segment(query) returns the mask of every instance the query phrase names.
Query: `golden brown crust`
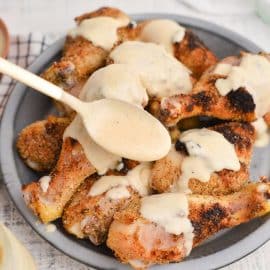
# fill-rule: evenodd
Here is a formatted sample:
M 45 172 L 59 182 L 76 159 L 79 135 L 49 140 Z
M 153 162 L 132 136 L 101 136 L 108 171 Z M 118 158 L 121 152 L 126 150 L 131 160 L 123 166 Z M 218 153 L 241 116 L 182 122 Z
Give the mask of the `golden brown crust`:
M 180 43 L 174 43 L 174 56 L 191 70 L 194 77 L 198 79 L 209 67 L 217 63 L 217 58 L 211 50 L 200 40 L 198 36 L 191 31 L 186 29 L 185 35 L 183 39 Z
M 167 233 L 162 227 L 147 220 L 140 215 L 140 201 L 137 199 L 131 202 L 125 209 L 115 215 L 114 220 L 110 228 L 108 237 L 107 244 L 114 252 L 117 257 L 124 263 L 131 263 L 135 269 L 143 269 L 153 264 L 160 264 L 172 262 L 178 262 L 182 260 L 187 256 L 184 245 L 183 235 L 175 235 Z M 189 211 L 189 216 L 194 228 L 193 248 L 203 241 L 222 229 L 233 227 L 257 217 L 267 214 L 270 210 L 269 196 L 270 192 L 270 184 L 253 183 L 248 185 L 238 192 L 225 196 L 213 197 L 215 196 L 197 195 L 192 194 L 188 195 Z M 139 261 L 141 266 L 133 265 Z M 151 242 L 145 240 L 149 238 Z
M 129 187 L 127 187 L 132 197 L 128 198 L 118 199 L 113 200 L 107 197 L 105 193 L 97 196 L 89 196 L 88 194 L 94 181 L 93 178 L 89 178 L 84 182 L 78 190 L 73 196 L 69 203 L 65 208 L 62 218 L 64 228 L 70 233 L 75 235 L 80 238 L 88 238 L 94 245 L 99 245 L 106 241 L 108 231 L 114 215 L 116 212 L 121 210 L 129 201 L 129 200 L 138 196 L 136 192 Z
M 255 131 L 252 125 L 247 123 L 225 123 L 209 128 L 221 133 L 230 143 L 234 144 L 235 149 L 241 165 L 240 171 L 233 171 L 225 169 L 219 172 L 212 173 L 210 180 L 207 182 L 202 182 L 197 179 L 190 179 L 189 183 L 189 187 L 192 193 L 199 194 L 219 195 L 232 193 L 242 188 L 247 182 L 249 178 L 249 168 L 255 137 Z M 160 193 L 168 192 L 173 184 L 178 180 L 181 173 L 181 159 L 187 155 L 183 145 L 183 151 L 180 151 L 179 157 L 180 161 L 175 161 L 169 156 L 155 162 L 153 166 L 151 180 L 151 187 Z
M 49 171 L 53 168 L 56 163 L 61 149 L 62 141 L 62 137 L 65 129 L 70 122 L 69 118 L 62 118 L 50 116 L 45 120 L 35 122 L 26 127 L 22 130 L 18 136 L 16 144 L 19 153 L 21 157 L 26 164 L 33 169 L 37 171 Z
M 24 198 L 28 207 L 32 209 L 35 214 L 40 218 L 43 223 L 47 223 L 56 219 L 61 216 L 65 205 L 70 199 L 73 194 L 85 179 L 96 171 L 92 164 L 87 159 L 80 144 L 76 141 L 70 138 L 66 138 L 63 143 L 60 155 L 55 168 L 50 174 L 51 179 L 47 191 L 43 191 L 40 182 L 33 182 L 23 186 L 22 190 Z

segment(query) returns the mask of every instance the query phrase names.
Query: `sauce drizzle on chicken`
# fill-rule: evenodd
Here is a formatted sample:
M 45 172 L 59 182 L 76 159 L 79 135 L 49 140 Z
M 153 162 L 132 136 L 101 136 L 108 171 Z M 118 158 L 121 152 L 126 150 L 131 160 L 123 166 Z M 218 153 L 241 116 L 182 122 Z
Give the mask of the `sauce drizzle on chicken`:
M 185 28 L 180 25 L 176 22 L 172 20 L 165 19 L 162 19 L 158 20 L 152 20 L 146 24 L 141 33 L 138 39 L 144 42 L 148 42 L 155 43 L 161 45 L 165 48 L 167 52 L 172 54 L 174 53 L 173 48 L 173 43 L 179 43 L 183 40 L 185 33 Z
M 195 178 L 203 182 L 207 182 L 210 178 L 212 173 L 216 171 L 220 171 L 223 169 L 227 169 L 237 171 L 240 169 L 240 163 L 233 145 L 227 140 L 226 140 L 224 136 L 218 132 L 203 128 L 205 129 L 194 129 L 184 132 L 180 137 L 180 142 L 184 143 L 189 156 L 184 158 L 181 167 L 181 174 L 179 180 L 176 185 L 175 189 L 184 192 L 190 192 L 188 188 L 188 182 L 190 178 Z

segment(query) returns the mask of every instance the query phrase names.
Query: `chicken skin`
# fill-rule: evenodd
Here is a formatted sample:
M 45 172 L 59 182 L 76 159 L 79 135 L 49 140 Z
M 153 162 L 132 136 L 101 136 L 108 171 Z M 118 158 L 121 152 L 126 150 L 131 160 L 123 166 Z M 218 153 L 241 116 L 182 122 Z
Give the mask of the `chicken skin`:
M 43 223 L 47 223 L 61 217 L 64 207 L 74 193 L 83 181 L 89 176 L 97 171 L 87 159 L 81 146 L 78 142 L 69 137 L 64 140 L 58 161 L 55 167 L 49 176 L 44 176 L 38 181 L 23 186 L 22 190 L 24 199 L 29 208 L 38 216 Z
M 226 169 L 224 169 L 218 172 L 212 173 L 210 180 L 207 182 L 203 182 L 197 179 L 193 178 L 189 180 L 188 186 L 192 193 L 214 195 L 219 195 L 228 194 L 237 191 L 243 187 L 249 178 L 249 168 L 255 137 L 255 131 L 252 125 L 247 123 L 238 123 L 228 123 L 222 124 L 209 128 L 222 134 L 228 141 L 234 145 L 235 150 L 240 162 L 241 166 L 239 171 L 233 171 Z M 172 154 L 175 152 L 170 152 L 167 156 L 162 159 L 155 162 L 153 166 L 151 180 L 151 187 L 159 193 L 168 192 L 178 180 L 181 174 L 181 165 L 184 158 L 187 154 L 186 149 L 184 144 L 178 141 L 174 147 L 177 149 L 178 154 Z
M 186 251 L 184 238 L 183 234 L 177 235 L 169 233 L 161 226 L 144 218 L 140 211 L 141 203 L 140 199 L 134 199 L 126 208 L 114 216 L 114 220 L 109 230 L 107 244 L 121 262 L 130 264 L 136 269 L 145 269 L 154 264 L 161 264 L 181 261 L 188 255 Z M 249 221 L 254 218 L 262 216 L 270 212 L 270 207 L 269 197 L 270 193 L 270 183 L 253 183 L 248 185 L 239 191 L 230 195 L 217 196 L 201 195 L 191 194 L 187 196 L 189 212 L 188 217 L 192 223 L 194 236 L 193 241 L 193 247 L 197 246 L 205 240 L 217 232 L 225 228 L 230 228 Z
M 70 118 L 62 118 L 53 116 L 49 116 L 46 120 L 38 121 L 31 124 L 23 129 L 18 136 L 16 145 L 19 153 L 24 162 L 32 169 L 36 171 L 48 171 L 52 170 L 56 163 L 59 156 L 61 150 L 62 140 L 63 134 L 65 129 L 70 122 Z
M 208 116 L 226 120 L 253 122 L 256 118 L 255 111 L 256 105 L 252 96 L 243 86 L 234 91 L 231 91 L 225 96 L 220 95 L 215 85 L 217 80 L 226 78 L 226 76 L 218 74 L 213 74 L 216 66 L 212 66 L 206 71 L 192 89 L 192 93 L 187 95 L 181 94 L 176 96 L 165 98 L 161 101 L 159 111 L 156 103 L 154 112 L 156 116 L 160 118 L 163 123 L 168 126 L 173 126 L 182 119 L 198 116 Z M 233 66 L 237 66 L 240 64 L 241 56 L 239 57 L 229 57 L 224 59 L 219 63 L 230 64 Z M 151 110 L 151 104 L 150 106 L 150 112 Z

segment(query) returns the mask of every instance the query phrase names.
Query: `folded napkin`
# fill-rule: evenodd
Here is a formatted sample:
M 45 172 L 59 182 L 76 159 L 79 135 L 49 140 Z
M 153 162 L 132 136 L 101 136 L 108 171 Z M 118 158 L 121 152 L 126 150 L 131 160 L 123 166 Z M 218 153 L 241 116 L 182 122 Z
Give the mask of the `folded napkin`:
M 9 52 L 7 59 L 16 64 L 22 67 L 26 67 L 30 65 L 36 57 L 40 55 L 48 46 L 60 36 L 59 34 L 48 34 L 44 35 L 40 33 L 30 33 L 27 35 L 21 35 L 11 36 Z M 1 116 L 9 96 L 15 84 L 15 81 L 4 75 L 0 81 L 0 116 Z

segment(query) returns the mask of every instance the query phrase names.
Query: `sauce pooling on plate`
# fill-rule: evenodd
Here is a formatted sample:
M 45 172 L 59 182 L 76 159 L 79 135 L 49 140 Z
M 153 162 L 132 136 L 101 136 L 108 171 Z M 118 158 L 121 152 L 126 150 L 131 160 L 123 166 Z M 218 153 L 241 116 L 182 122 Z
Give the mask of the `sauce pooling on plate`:
M 177 184 L 176 190 L 183 192 L 190 192 L 188 188 L 188 181 L 193 178 L 197 179 L 203 182 L 209 181 L 212 173 L 216 171 L 220 171 L 223 169 L 227 169 L 237 171 L 240 169 L 240 163 L 235 150 L 234 145 L 227 141 L 223 135 L 215 131 L 210 130 L 205 128 L 203 129 L 195 129 L 184 132 L 180 137 L 180 141 L 185 144 L 187 151 L 189 155 L 183 159 L 181 167 L 181 175 Z
M 141 199 L 141 205 L 140 212 L 143 217 L 148 220 L 157 224 L 165 229 L 165 231 L 171 234 L 179 235 L 183 234 L 184 238 L 184 244 L 186 251 L 186 255 L 188 255 L 192 249 L 193 239 L 193 231 L 194 229 L 189 218 L 188 217 L 189 213 L 188 200 L 186 195 L 182 193 L 164 193 L 162 194 L 154 195 L 145 197 Z
M 96 46 L 100 47 L 107 51 L 111 49 L 118 40 L 117 30 L 119 27 L 128 25 L 129 21 L 128 17 L 115 18 L 103 16 L 99 16 L 101 17 L 97 17 L 83 20 L 78 26 L 70 31 L 69 34 L 74 37 L 81 36 L 90 41 Z
M 123 43 L 115 48 L 110 54 L 110 58 L 115 62 L 113 63 L 127 64 L 131 65 L 139 73 L 144 86 L 147 90 L 149 96 L 154 97 L 166 97 L 182 93 L 187 93 L 191 91 L 192 87 L 192 83 L 190 77 L 190 71 L 180 62 L 167 52 L 162 46 L 151 43 L 146 43 L 135 41 L 129 41 Z
M 152 20 L 149 22 L 147 22 L 142 31 L 139 37 L 140 40 L 144 42 L 150 42 L 155 43 L 161 45 L 165 48 L 168 53 L 173 54 L 173 43 L 180 42 L 183 40 L 185 33 L 185 28 L 180 25 L 176 22 L 172 20 L 165 19 L 161 19 L 159 20 Z
M 223 96 L 227 95 L 230 91 L 234 91 L 241 87 L 243 87 L 252 95 L 255 106 L 255 111 L 257 118 L 262 118 L 266 113 L 270 111 L 270 101 L 269 97 L 270 91 L 270 61 L 265 57 L 261 55 L 255 55 L 246 53 L 242 56 L 241 61 L 239 66 L 234 66 L 227 64 L 218 64 L 218 65 L 213 73 L 224 75 L 228 77 L 224 79 L 218 79 L 216 82 L 216 86 L 220 94 Z M 254 124 L 255 128 L 260 128 L 259 130 L 257 129 L 257 138 L 261 141 L 257 143 L 256 142 L 257 146 L 264 146 L 268 143 L 269 139 L 267 141 L 268 131 L 262 125 L 261 121 L 265 121 L 262 119 L 258 122 L 261 124 Z

